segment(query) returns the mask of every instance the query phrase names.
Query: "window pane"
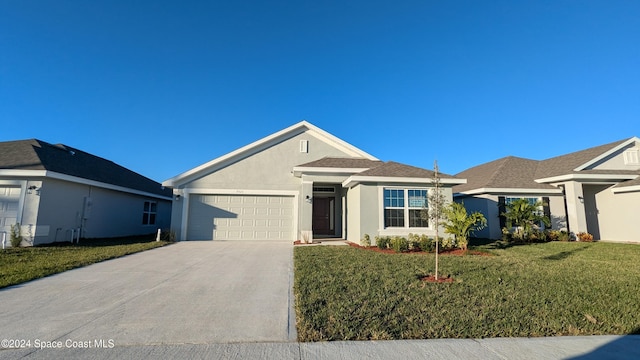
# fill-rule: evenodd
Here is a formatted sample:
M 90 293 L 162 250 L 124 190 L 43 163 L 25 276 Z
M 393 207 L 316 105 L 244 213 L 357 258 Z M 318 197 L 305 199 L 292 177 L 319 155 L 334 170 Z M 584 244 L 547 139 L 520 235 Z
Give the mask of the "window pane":
M 144 202 L 144 211 L 146 212 L 150 211 L 149 210 L 150 203 L 148 202 Z
M 400 209 L 385 209 L 385 227 L 404 227 L 404 210 Z
M 426 190 L 408 190 L 408 202 L 409 202 L 408 206 L 412 208 L 421 208 L 425 206 L 426 204 Z
M 149 224 L 154 225 L 156 222 L 156 215 L 157 214 L 154 213 L 150 214 L 149 219 Z
M 151 210 L 149 211 L 153 212 L 156 212 L 157 210 L 157 203 L 153 202 L 151 204 Z
M 149 216 L 148 213 L 143 213 L 142 223 L 143 225 L 147 225 L 149 223 L 148 216 Z
M 409 210 L 409 227 L 428 227 L 428 220 L 422 218 L 422 210 Z
M 404 207 L 404 190 L 398 189 L 384 189 L 384 207 Z

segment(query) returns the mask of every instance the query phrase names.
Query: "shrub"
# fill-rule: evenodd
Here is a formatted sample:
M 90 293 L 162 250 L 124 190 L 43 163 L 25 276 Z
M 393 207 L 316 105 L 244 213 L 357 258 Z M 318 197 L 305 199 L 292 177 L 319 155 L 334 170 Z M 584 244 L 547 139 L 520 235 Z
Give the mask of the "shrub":
M 577 234 L 576 235 L 579 240 L 579 241 L 588 242 L 592 242 L 593 240 L 593 235 L 588 233 L 589 232 L 580 232 Z
M 409 249 L 415 251 L 421 251 L 422 249 L 420 245 L 420 236 L 417 234 L 409 233 L 408 237 Z
M 560 231 L 558 239 L 560 241 L 564 241 L 566 242 L 571 241 L 571 234 L 568 232 L 563 230 L 561 231 Z
M 431 252 L 435 251 L 435 242 L 433 238 L 430 238 L 423 234 L 420 238 L 420 246 L 421 250 L 427 252 Z
M 19 223 L 10 226 L 10 242 L 11 246 L 15 248 L 20 247 L 21 243 L 23 239 L 21 233 L 21 227 Z
M 397 253 L 403 252 L 407 252 L 409 249 L 409 243 L 406 238 L 398 236 L 393 236 L 395 237 L 392 237 L 390 242 L 391 244 L 391 248 Z
M 364 236 L 362 240 L 361 241 L 361 245 L 365 247 L 370 247 L 371 245 L 371 240 L 369 235 L 368 234 L 364 234 Z
M 502 241 L 507 242 L 511 242 L 513 239 L 512 235 L 508 228 L 504 227 L 502 229 Z
M 548 241 L 559 241 L 560 233 L 560 231 L 556 230 L 547 230 L 546 233 L 546 237 Z
M 391 238 L 387 237 L 376 236 L 375 238 L 376 242 L 376 246 L 381 249 L 388 249 L 390 244 L 390 239 Z
M 535 229 L 531 232 L 530 237 L 530 241 L 533 242 L 545 242 L 550 241 L 547 236 L 547 232 L 543 231 L 539 229 Z
M 441 250 L 450 250 L 456 247 L 455 244 L 455 240 L 452 238 L 448 237 L 442 239 L 440 244 L 441 248 Z
M 547 240 L 550 241 L 562 241 L 566 242 L 571 240 L 571 236 L 570 235 L 567 231 L 561 230 L 549 230 L 547 231 L 546 232 Z

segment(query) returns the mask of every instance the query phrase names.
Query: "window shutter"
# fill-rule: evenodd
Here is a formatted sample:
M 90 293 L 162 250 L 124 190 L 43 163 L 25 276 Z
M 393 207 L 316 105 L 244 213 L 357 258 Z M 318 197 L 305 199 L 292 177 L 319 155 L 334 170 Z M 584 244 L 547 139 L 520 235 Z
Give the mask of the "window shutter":
M 545 217 L 551 221 L 550 204 L 549 197 L 544 197 L 542 198 L 543 206 L 543 212 Z
M 506 227 L 506 219 L 504 215 L 502 214 L 506 211 L 505 202 L 505 197 L 503 196 L 499 196 L 498 199 L 498 209 L 499 213 L 500 229 Z

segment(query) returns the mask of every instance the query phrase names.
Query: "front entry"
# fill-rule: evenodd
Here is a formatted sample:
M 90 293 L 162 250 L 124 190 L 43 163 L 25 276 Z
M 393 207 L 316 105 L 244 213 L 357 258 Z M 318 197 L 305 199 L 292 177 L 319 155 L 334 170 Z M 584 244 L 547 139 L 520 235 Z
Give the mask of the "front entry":
M 333 209 L 335 199 L 333 198 L 313 197 L 313 209 L 312 228 L 314 235 L 335 235 L 335 231 L 333 227 L 333 221 L 332 216 L 334 212 Z

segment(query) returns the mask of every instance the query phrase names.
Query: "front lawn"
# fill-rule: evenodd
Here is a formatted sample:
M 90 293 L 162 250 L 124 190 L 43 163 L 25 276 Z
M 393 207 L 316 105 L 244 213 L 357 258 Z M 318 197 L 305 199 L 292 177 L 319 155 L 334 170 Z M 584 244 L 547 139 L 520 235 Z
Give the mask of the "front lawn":
M 20 248 L 11 248 L 4 250 L 0 250 L 0 288 L 18 284 L 75 268 L 84 266 L 105 260 L 120 257 L 125 255 L 150 249 L 169 244 L 165 242 L 156 242 L 148 237 L 139 237 L 83 241 L 78 245 L 73 245 L 69 243 Z
M 298 337 L 300 341 L 398 339 L 509 337 L 640 333 L 640 246 L 608 243 L 568 243 L 554 242 L 490 250 L 493 256 L 440 256 L 440 275 L 450 275 L 456 280 L 452 283 L 425 283 L 420 278 L 434 271 L 434 254 L 383 254 L 358 248 L 325 246 L 295 248 L 295 293 Z

